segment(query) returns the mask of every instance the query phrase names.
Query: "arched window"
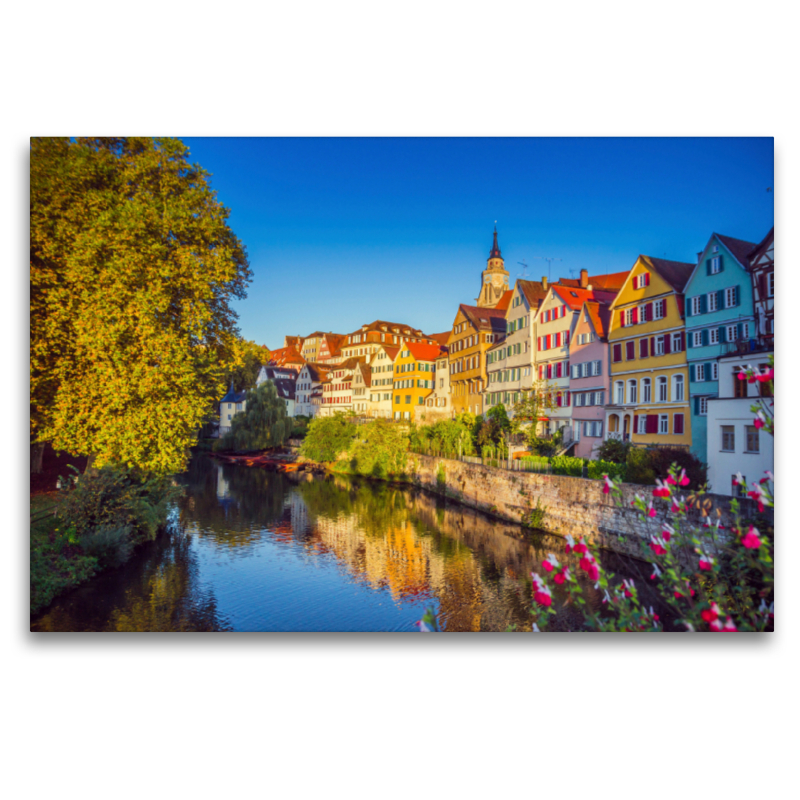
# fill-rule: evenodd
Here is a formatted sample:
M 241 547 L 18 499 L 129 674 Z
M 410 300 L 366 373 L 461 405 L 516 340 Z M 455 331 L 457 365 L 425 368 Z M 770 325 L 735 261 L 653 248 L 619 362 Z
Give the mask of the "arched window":
M 628 404 L 637 404 L 637 381 L 634 379 L 630 379 L 628 382 Z
M 617 381 L 615 384 L 615 400 L 616 404 L 620 405 L 624 404 L 624 381 Z
M 674 401 L 684 401 L 684 377 L 681 373 L 673 376 L 672 381 L 673 381 L 672 394 Z
M 657 402 L 668 402 L 668 382 L 666 376 L 662 376 L 657 379 Z
M 652 402 L 651 387 L 652 382 L 650 378 L 642 378 L 642 403 L 648 403 Z

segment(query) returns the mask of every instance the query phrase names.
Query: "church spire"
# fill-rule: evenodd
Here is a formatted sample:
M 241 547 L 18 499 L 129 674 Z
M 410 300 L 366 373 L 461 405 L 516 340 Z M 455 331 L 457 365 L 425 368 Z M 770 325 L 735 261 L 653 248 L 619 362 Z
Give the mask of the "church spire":
M 493 245 L 490 253 L 489 258 L 502 258 L 500 249 L 498 243 L 497 239 L 497 235 L 496 224 L 495 225 L 494 232 Z

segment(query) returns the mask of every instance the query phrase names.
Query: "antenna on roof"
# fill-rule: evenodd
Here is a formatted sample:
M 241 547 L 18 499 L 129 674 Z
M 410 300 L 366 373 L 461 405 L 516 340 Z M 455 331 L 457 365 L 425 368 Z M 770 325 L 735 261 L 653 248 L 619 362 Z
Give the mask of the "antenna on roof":
M 571 277 L 574 278 L 576 273 L 579 271 L 575 268 L 570 268 L 569 271 Z
M 527 274 L 528 266 L 525 262 L 524 259 L 522 262 L 518 262 L 519 265 L 523 266 L 523 271 L 519 273 L 518 272 L 518 276 L 522 276 L 523 279 L 527 279 L 528 275 Z
M 563 259 L 554 257 L 534 257 L 544 260 L 548 261 L 548 283 L 552 282 L 551 281 L 551 265 L 553 261 L 563 261 Z

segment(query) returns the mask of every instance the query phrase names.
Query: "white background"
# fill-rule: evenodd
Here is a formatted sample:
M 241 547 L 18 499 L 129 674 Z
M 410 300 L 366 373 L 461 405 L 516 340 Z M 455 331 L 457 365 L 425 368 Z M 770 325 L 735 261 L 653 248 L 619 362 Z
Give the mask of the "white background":
M 3 708 L 2 789 L 9 798 L 270 797 L 670 797 L 783 797 L 792 794 L 789 770 L 797 745 L 797 625 L 794 578 L 800 532 L 790 513 L 798 443 L 780 414 L 776 472 L 787 497 L 779 516 L 778 633 L 767 637 L 480 636 L 34 635 L 27 632 L 27 264 L 28 136 L 55 134 L 266 135 L 775 135 L 778 242 L 779 398 L 789 399 L 796 355 L 785 346 L 798 287 L 796 230 L 780 223 L 797 220 L 797 40 L 785 3 L 695 2 L 669 3 L 434 3 L 58 3 L 16 4 L 4 9 L 2 185 L 6 291 L 2 294 L 7 396 L 5 480 L 14 511 L 5 528 L 2 676 Z

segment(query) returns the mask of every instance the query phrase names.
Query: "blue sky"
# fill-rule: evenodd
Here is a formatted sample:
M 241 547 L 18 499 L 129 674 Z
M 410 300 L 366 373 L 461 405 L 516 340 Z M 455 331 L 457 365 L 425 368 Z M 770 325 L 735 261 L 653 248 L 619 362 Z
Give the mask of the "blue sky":
M 584 267 L 592 274 L 629 269 L 639 253 L 693 262 L 713 231 L 758 243 L 773 224 L 773 140 L 769 138 L 362 138 L 184 138 L 193 160 L 212 173 L 211 184 L 230 211 L 230 225 L 247 248 L 254 275 L 247 299 L 236 304 L 243 336 L 274 348 L 282 346 L 284 335 L 306 335 L 317 329 L 345 334 L 377 318 L 406 323 L 432 333 L 450 329 L 459 303 L 475 303 L 497 220 L 500 247 L 513 283 L 527 261 L 529 278 L 548 274 L 544 256 L 562 258 L 552 263 L 552 278 L 568 277 Z

